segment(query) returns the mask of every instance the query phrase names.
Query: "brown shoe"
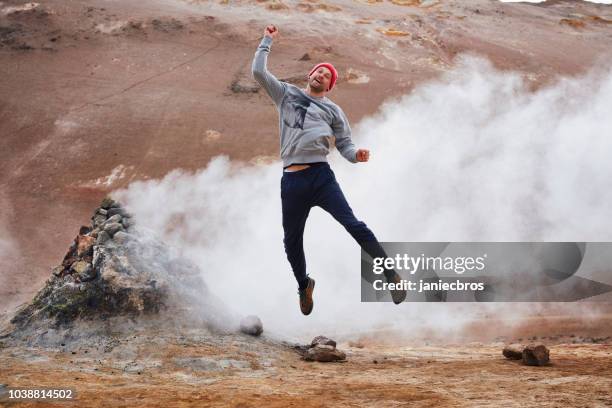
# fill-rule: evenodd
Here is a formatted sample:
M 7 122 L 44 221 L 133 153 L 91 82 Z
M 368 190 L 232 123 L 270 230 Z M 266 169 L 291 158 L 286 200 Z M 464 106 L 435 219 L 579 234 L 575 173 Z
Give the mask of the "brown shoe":
M 315 280 L 309 277 L 309 281 L 307 287 L 303 290 L 298 291 L 299 295 L 299 299 L 301 312 L 305 315 L 309 315 L 313 308 L 313 297 L 312 297 L 315 284 Z
M 408 292 L 404 289 L 397 289 L 395 290 L 390 290 L 391 295 L 392 299 L 395 304 L 399 304 L 403 302 L 406 298 Z M 393 277 L 387 282 L 392 283 L 397 283 L 395 284 L 401 283 L 402 278 L 401 277 L 401 276 L 394 272 L 394 273 Z

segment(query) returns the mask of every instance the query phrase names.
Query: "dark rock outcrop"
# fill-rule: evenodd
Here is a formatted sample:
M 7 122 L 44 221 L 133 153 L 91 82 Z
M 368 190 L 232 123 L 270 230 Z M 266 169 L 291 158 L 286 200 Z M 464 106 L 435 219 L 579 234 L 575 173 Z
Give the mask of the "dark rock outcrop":
M 53 269 L 50 277 L 31 302 L 20 306 L 10 321 L 10 327 L 3 327 L 0 331 L 0 338 L 14 337 L 25 339 L 34 344 L 48 333 L 68 330 L 81 322 L 93 322 L 95 327 L 105 327 L 101 323 L 112 318 L 136 319 L 140 317 L 159 318 L 160 322 L 174 323 L 192 318 L 199 322 L 217 319 L 217 323 L 225 318 L 220 301 L 213 300 L 202 279 L 200 271 L 194 264 L 174 254 L 169 247 L 146 232 L 135 228 L 130 215 L 116 202 L 106 197 L 94 213 L 91 226 L 82 226 L 60 265 Z

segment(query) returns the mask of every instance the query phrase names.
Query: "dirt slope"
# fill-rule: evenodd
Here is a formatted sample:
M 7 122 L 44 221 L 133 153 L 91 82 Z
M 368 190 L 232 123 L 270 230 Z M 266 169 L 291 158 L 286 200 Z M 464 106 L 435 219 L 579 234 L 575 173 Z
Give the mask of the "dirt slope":
M 25 1 L 0 1 L 0 232 L 12 242 L 1 261 L 0 311 L 29 298 L 40 287 L 80 224 L 87 223 L 91 210 L 107 192 L 133 180 L 160 177 L 175 168 L 194 169 L 203 167 L 213 157 L 222 153 L 236 160 L 256 162 L 275 160 L 278 154 L 276 111 L 250 78 L 250 63 L 264 25 L 275 22 L 282 32 L 270 58 L 270 68 L 279 78 L 299 83 L 308 69 L 321 58 L 336 63 L 342 79 L 331 97 L 343 106 L 353 124 L 378 109 L 382 101 L 408 92 L 416 85 L 451 68 L 456 54 L 468 51 L 485 55 L 501 68 L 522 70 L 535 87 L 558 75 L 581 73 L 608 52 L 612 30 L 612 7 L 581 2 L 549 2 L 541 5 L 505 4 L 494 1 L 449 2 L 355 1 L 180 1 L 72 1 L 52 0 L 24 7 Z

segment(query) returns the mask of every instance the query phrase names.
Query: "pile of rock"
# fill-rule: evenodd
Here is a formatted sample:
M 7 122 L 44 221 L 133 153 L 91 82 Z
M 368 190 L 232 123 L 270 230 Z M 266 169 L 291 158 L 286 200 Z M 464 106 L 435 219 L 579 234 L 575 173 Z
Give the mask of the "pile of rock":
M 512 344 L 504 347 L 502 353 L 506 358 L 514 360 L 522 360 L 523 364 L 531 366 L 540 366 L 548 364 L 550 360 L 549 357 L 549 350 L 544 344 L 531 344 L 526 346 L 519 344 Z
M 102 202 L 99 208 L 97 208 L 92 219 L 93 230 L 88 234 L 96 239 L 96 244 L 102 244 L 113 237 L 116 240 L 123 241 L 127 236 L 125 231 L 129 229 L 132 217 L 122 208 L 120 204 L 109 198 L 105 198 Z
M 54 268 L 51 276 L 43 288 L 30 303 L 20 308 L 10 322 L 20 328 L 34 321 L 50 320 L 56 325 L 67 324 L 77 318 L 99 318 L 104 319 L 111 316 L 124 314 L 129 315 L 156 312 L 164 305 L 165 291 L 151 275 L 135 270 L 126 244 L 133 236 L 130 232 L 132 223 L 130 215 L 116 202 L 106 197 L 94 213 L 91 226 L 82 226 L 60 265 Z
M 98 276 L 101 250 L 100 246 L 104 246 L 107 241 L 114 239 L 120 243 L 124 243 L 129 237 L 127 231 L 131 224 L 131 216 L 116 202 L 109 198 L 105 198 L 92 217 L 92 226 L 82 226 L 60 265 L 53 269 L 53 275 L 60 278 L 64 278 L 75 283 L 86 282 L 93 280 Z
M 12 333 L 31 339 L 62 329 L 72 327 L 76 320 L 90 322 L 103 321 L 113 317 L 126 317 L 130 319 L 143 315 L 154 317 L 160 316 L 160 311 L 166 311 L 177 320 L 179 315 L 205 320 L 212 315 L 223 318 L 222 311 L 213 311 L 213 305 L 222 306 L 219 301 L 213 299 L 202 279 L 199 268 L 177 254 L 169 247 L 145 230 L 135 228 L 131 217 L 120 204 L 106 197 L 95 211 L 90 226 L 82 226 L 60 265 L 55 268 L 44 286 L 29 304 L 22 305 L 10 321 Z
M 335 341 L 324 336 L 318 336 L 314 338 L 309 346 L 301 347 L 303 346 L 297 347 L 298 352 L 302 355 L 302 358 L 306 361 L 331 362 L 342 361 L 346 361 L 346 354 L 342 351 L 337 349 Z

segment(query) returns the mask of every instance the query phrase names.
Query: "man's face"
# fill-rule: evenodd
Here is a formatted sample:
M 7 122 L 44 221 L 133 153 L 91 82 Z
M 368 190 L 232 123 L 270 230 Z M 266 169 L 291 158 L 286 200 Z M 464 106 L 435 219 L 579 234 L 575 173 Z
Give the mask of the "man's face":
M 309 84 L 312 89 L 318 92 L 327 91 L 329 87 L 331 80 L 332 76 L 331 72 L 328 68 L 324 67 L 319 67 L 309 78 Z

